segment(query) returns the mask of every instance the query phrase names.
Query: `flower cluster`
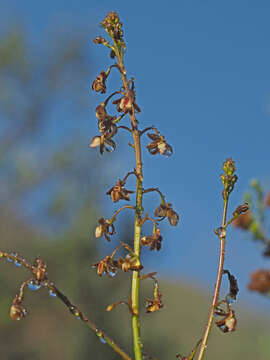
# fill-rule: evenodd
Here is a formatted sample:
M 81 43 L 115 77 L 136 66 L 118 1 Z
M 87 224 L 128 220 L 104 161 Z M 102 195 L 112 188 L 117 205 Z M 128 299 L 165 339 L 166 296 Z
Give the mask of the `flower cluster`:
M 222 193 L 223 199 L 228 199 L 229 194 L 233 191 L 234 187 L 235 184 L 238 178 L 237 179 L 237 175 L 234 174 L 236 169 L 235 166 L 235 162 L 230 158 L 229 157 L 223 164 L 223 168 L 224 174 L 221 174 L 220 177 L 222 181 L 224 188 L 223 192 Z
M 118 270 L 119 269 L 123 271 L 124 272 L 126 272 L 130 270 L 137 271 L 141 270 L 143 267 L 138 257 L 136 256 L 128 245 L 122 243 L 120 247 L 117 247 L 114 251 L 111 256 L 107 256 L 98 263 L 92 265 L 92 267 L 97 269 L 97 273 L 100 277 L 101 276 L 105 274 L 109 276 L 110 277 L 114 277 Z M 129 252 L 126 256 L 125 258 L 121 257 L 119 257 L 116 261 L 114 258 L 115 255 L 121 246 L 124 246 Z

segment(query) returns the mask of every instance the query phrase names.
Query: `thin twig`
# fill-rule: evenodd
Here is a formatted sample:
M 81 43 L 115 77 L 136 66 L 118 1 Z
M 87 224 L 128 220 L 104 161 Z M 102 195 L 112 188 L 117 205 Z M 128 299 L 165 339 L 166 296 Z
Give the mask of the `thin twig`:
M 197 360 L 202 360 L 204 355 L 205 350 L 206 348 L 209 335 L 213 322 L 215 309 L 217 305 L 219 297 L 220 290 L 223 272 L 224 263 L 225 255 L 226 231 L 225 225 L 226 223 L 228 203 L 228 197 L 224 199 L 223 209 L 222 226 L 221 225 L 220 243 L 219 262 L 216 285 L 213 298 L 207 323 L 205 331 L 203 336 L 201 345 Z

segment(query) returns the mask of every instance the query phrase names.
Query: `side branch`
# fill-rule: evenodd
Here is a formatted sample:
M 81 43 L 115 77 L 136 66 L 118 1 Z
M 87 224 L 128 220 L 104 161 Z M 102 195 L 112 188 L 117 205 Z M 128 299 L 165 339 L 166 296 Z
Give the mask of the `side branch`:
M 106 343 L 117 353 L 125 360 L 131 360 L 130 356 L 125 353 L 110 337 L 93 322 L 87 318 L 83 312 L 76 306 L 56 287 L 54 283 L 45 277 L 45 278 L 41 283 L 40 281 L 40 286 L 48 288 L 52 294 L 54 294 L 61 301 L 62 301 L 72 314 L 73 315 L 80 320 L 85 323 L 88 328 L 92 330 L 100 340 L 104 343 Z M 13 253 L 9 254 L 0 250 L 0 258 L 5 258 L 9 261 L 14 263 L 23 266 L 32 273 L 35 277 L 37 282 L 37 276 L 36 267 L 30 264 L 24 259 Z M 22 298 L 22 290 L 20 290 L 20 298 Z M 23 283 L 24 287 L 28 281 Z

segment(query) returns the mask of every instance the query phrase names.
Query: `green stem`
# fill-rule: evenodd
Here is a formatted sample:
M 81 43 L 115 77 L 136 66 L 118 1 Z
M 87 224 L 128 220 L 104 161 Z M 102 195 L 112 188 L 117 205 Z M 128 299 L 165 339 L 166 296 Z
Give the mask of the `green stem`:
M 136 172 L 137 176 L 136 183 L 136 209 L 134 225 L 134 252 L 140 260 L 140 249 L 141 227 L 142 205 L 143 188 L 142 187 L 143 178 L 142 167 L 141 150 L 140 133 L 137 126 L 137 122 L 135 116 L 135 110 L 133 106 L 133 110 L 130 119 L 134 143 L 134 148 L 136 163 Z M 140 279 L 139 271 L 133 271 L 132 279 L 131 294 L 132 312 L 133 310 L 132 318 L 133 340 L 135 360 L 142 360 L 142 344 L 140 334 L 139 305 Z M 126 95 L 129 93 L 129 87 L 126 75 L 126 70 L 123 63 L 122 55 L 119 50 L 116 43 L 114 42 L 115 53 L 119 64 L 122 80 Z
M 223 211 L 222 224 L 221 228 L 222 228 L 220 237 L 220 244 L 219 263 L 218 268 L 217 279 L 213 298 L 207 323 L 202 340 L 197 360 L 202 360 L 206 349 L 209 336 L 212 327 L 214 316 L 215 309 L 218 303 L 221 284 L 223 272 L 225 255 L 226 233 L 226 226 L 225 228 L 226 223 L 228 203 L 228 197 L 224 198 Z

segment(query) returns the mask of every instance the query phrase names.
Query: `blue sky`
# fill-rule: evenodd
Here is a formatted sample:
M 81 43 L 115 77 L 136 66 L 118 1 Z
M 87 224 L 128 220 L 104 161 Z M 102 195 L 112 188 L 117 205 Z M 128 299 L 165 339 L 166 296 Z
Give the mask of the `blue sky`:
M 69 24 L 74 29 L 84 28 L 85 35 L 84 43 L 94 62 L 95 74 L 104 69 L 110 63 L 105 50 L 92 44 L 91 39 L 96 35 L 104 35 L 98 25 L 109 10 L 117 10 L 124 25 L 128 51 L 126 57 L 127 70 L 136 80 L 137 101 L 143 112 L 137 117 L 143 126 L 155 125 L 174 148 L 174 156 L 167 159 L 144 154 L 145 176 L 145 186 L 159 186 L 180 214 L 180 226 L 175 230 L 163 224 L 164 242 L 163 250 L 154 260 L 148 259 L 154 269 L 158 257 L 160 272 L 176 279 L 180 277 L 212 289 L 217 265 L 218 240 L 212 231 L 220 224 L 222 207 L 220 174 L 222 162 L 229 156 L 236 161 L 239 181 L 233 194 L 229 212 L 231 213 L 242 200 L 243 194 L 252 178 L 258 177 L 270 190 L 269 151 L 270 117 L 270 26 L 269 19 L 270 5 L 268 1 L 207 1 L 193 0 L 171 1 L 139 1 L 135 2 L 121 1 L 54 0 L 40 1 L 2 0 L 0 6 L 2 27 L 11 22 L 19 22 L 25 26 L 35 43 L 58 22 L 57 26 L 63 29 Z M 270 267 L 270 263 L 261 258 L 260 249 L 242 234 L 232 229 L 229 233 L 226 265 L 239 280 L 243 300 L 262 305 L 266 302 L 256 295 L 248 293 L 245 289 L 249 273 L 259 267 Z M 118 151 L 125 153 L 127 147 L 123 142 Z M 94 111 L 85 122 L 94 121 Z M 94 100 L 97 104 L 101 98 L 99 94 Z

